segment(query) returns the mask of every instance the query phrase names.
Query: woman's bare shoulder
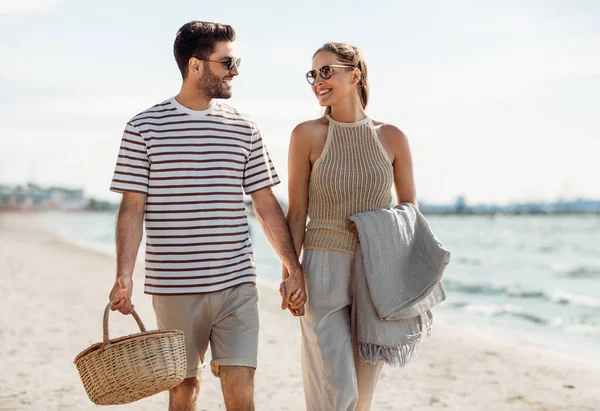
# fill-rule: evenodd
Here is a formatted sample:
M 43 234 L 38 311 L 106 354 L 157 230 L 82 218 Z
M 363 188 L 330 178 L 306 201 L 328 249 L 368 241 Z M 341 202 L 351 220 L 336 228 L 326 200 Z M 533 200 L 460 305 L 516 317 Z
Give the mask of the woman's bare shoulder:
M 297 125 L 292 132 L 292 139 L 298 139 L 306 141 L 310 141 L 314 137 L 327 132 L 328 123 L 326 118 L 322 117 L 317 119 L 305 121 Z
M 391 143 L 403 143 L 407 141 L 407 138 L 403 131 L 395 125 L 374 120 L 373 119 L 373 123 L 380 137 Z
M 294 128 L 293 133 L 302 134 L 311 134 L 323 128 L 328 126 L 328 122 L 325 117 L 321 117 L 321 118 L 305 121 L 299 124 Z

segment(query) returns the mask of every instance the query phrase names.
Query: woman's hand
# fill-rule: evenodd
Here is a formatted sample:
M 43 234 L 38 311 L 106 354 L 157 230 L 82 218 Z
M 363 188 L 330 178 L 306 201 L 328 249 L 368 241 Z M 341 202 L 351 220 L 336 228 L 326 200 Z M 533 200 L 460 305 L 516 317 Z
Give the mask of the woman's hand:
M 358 243 L 360 243 L 358 230 L 357 229 L 355 223 L 348 219 L 346 220 L 347 224 L 347 225 L 351 232 L 354 236 Z

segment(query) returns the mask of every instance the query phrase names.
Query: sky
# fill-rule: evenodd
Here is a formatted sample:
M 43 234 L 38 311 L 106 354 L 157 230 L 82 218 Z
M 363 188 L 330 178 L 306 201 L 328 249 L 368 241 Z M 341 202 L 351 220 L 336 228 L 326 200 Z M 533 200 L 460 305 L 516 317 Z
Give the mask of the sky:
M 374 119 L 396 125 L 408 136 L 412 152 L 419 200 L 445 204 L 464 194 L 469 203 L 505 203 L 515 201 L 547 201 L 562 198 L 600 198 L 600 2 L 591 0 L 449 1 L 300 1 L 183 1 L 167 3 L 161 1 L 1 0 L 0 13 L 0 183 L 33 182 L 84 188 L 89 196 L 117 202 L 120 195 L 108 192 L 124 125 L 135 114 L 178 93 L 182 81 L 172 54 L 172 43 L 179 27 L 190 20 L 215 21 L 233 25 L 237 33 L 236 50 L 243 61 L 239 76 L 234 81 L 234 96 L 228 103 L 256 119 L 283 183 L 274 189 L 281 198 L 287 197 L 287 152 L 290 133 L 297 123 L 318 117 L 323 113 L 304 78 L 314 51 L 327 41 L 345 41 L 360 47 L 369 67 L 371 96 L 367 112 Z

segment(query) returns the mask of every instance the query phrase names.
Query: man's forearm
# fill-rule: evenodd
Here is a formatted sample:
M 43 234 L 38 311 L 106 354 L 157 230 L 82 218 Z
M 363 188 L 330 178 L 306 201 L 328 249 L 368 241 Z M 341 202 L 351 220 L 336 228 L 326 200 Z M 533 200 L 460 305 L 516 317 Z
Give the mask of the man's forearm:
M 117 276 L 118 277 L 132 278 L 138 251 L 143 233 L 143 221 L 144 211 L 135 206 L 122 200 L 118 211 L 116 231 Z
M 263 199 L 260 203 L 255 202 L 254 207 L 257 217 L 267 238 L 290 273 L 296 273 L 300 271 L 301 267 L 298 261 L 298 257 L 288 225 L 280 205 L 275 196 L 271 194 Z

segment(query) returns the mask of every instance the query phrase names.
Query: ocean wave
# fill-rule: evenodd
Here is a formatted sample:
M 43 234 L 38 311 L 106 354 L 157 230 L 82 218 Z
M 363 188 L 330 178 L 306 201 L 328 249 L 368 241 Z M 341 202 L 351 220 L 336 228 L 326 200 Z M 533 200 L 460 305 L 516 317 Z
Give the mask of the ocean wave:
M 562 275 L 571 278 L 600 278 L 600 267 L 579 266 L 569 270 Z
M 482 265 L 482 261 L 479 259 L 469 258 L 463 257 L 459 257 L 457 260 L 457 262 L 462 264 L 469 265 Z
M 600 335 L 600 323 L 589 318 L 584 317 L 578 318 L 565 318 L 557 317 L 550 319 L 544 318 L 538 315 L 528 312 L 517 306 L 510 304 L 474 303 L 456 302 L 448 304 L 452 307 L 460 310 L 468 314 L 492 317 L 508 317 L 523 320 L 531 323 L 543 326 L 548 326 L 561 329 L 568 333 L 583 335 L 587 336 L 592 335 Z
M 487 283 L 469 283 L 452 280 L 444 280 L 444 287 L 451 292 L 453 291 L 470 294 L 495 295 L 505 295 L 511 297 L 528 299 L 532 298 L 544 300 L 560 304 L 568 304 L 597 309 L 600 309 L 600 300 L 590 296 L 573 293 L 558 289 L 549 290 L 531 289 L 520 286 L 495 285 Z
M 553 245 L 543 245 L 538 248 L 538 250 L 540 253 L 549 254 L 554 252 L 557 250 L 557 246 Z
M 449 305 L 460 309 L 467 313 L 472 314 L 492 316 L 498 316 L 507 315 L 525 320 L 536 324 L 545 325 L 549 324 L 549 320 L 543 318 L 527 312 L 516 306 L 511 304 L 472 303 L 466 303 L 456 302 Z
M 559 261 L 555 261 L 550 264 L 549 268 L 553 272 L 558 276 L 570 278 L 575 279 L 579 279 L 600 278 L 600 266 L 582 265 L 576 265 L 566 264 Z
M 576 305 L 589 307 L 594 308 L 600 308 L 600 300 L 594 298 L 589 296 L 572 293 L 557 289 L 545 295 L 549 300 L 562 304 L 572 304 Z

